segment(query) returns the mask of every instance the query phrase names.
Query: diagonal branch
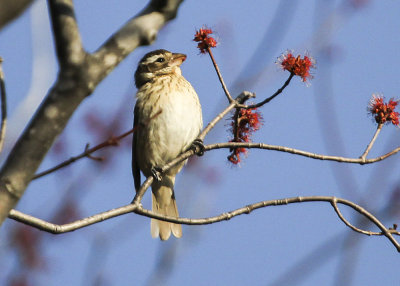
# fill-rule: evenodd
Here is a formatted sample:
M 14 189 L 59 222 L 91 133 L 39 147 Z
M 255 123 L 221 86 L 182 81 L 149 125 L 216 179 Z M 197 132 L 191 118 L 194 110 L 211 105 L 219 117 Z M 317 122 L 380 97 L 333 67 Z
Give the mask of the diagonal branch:
M 335 200 L 331 202 L 331 204 L 337 214 L 339 218 L 343 223 L 354 231 L 363 234 L 370 236 L 373 235 L 382 235 L 382 233 L 380 232 L 366 231 L 356 227 L 352 224 L 344 217 L 339 208 L 336 200 Z
M 288 78 L 280 88 L 273 94 L 267 98 L 258 103 L 254 104 L 247 105 L 241 104 L 240 103 L 236 105 L 237 108 L 252 109 L 260 107 L 264 105 L 269 102 L 277 96 L 282 93 L 285 88 L 287 87 L 294 76 L 296 74 L 292 73 L 291 72 Z
M 235 108 L 239 105 L 242 104 L 249 99 L 255 97 L 255 94 L 247 91 L 243 91 L 235 100 L 231 102 L 229 106 L 214 118 L 201 133 L 198 138 L 199 139 L 203 140 L 209 131 L 227 114 L 234 108 Z
M 104 67 L 104 70 L 100 72 L 107 74 L 124 58 L 135 49 L 139 46 L 151 45 L 156 39 L 159 30 L 169 21 L 175 18 L 179 6 L 183 0 L 152 0 L 144 10 L 130 20 L 119 30 L 115 33 L 93 54 L 93 58 L 96 62 Z
M 33 180 L 37 179 L 44 176 L 54 172 L 71 164 L 85 157 L 99 161 L 104 159 L 100 157 L 95 157 L 91 154 L 103 148 L 110 146 L 117 146 L 122 139 L 133 133 L 137 130 L 137 126 L 118 136 L 111 136 L 106 140 L 99 144 L 89 149 L 89 143 L 86 144 L 85 149 L 82 153 L 76 156 L 69 157 L 71 159 L 66 160 L 55 166 L 46 170 L 36 174 L 32 179 Z M 160 110 L 152 116 L 150 120 L 158 116 L 163 112 Z
M 224 91 L 225 95 L 226 95 L 229 102 L 230 103 L 232 103 L 234 101 L 224 81 L 218 65 L 215 60 L 211 49 L 208 45 L 207 50 L 207 51 L 209 55 L 215 69 L 220 82 Z
M 235 108 L 254 109 L 262 106 L 269 102 L 277 96 L 282 93 L 284 89 L 288 86 L 295 74 L 291 72 L 288 78 L 285 82 L 274 94 L 258 103 L 249 105 L 244 105 L 243 103 L 239 102 L 235 102 L 235 101 L 232 97 L 225 83 L 222 75 L 213 55 L 212 51 L 210 47 L 207 47 L 207 52 L 209 55 L 220 82 L 223 90 L 230 104 L 235 103 Z M 255 97 L 254 93 L 252 97 Z
M 32 179 L 33 180 L 40 178 L 54 172 L 71 164 L 82 158 L 86 157 L 90 158 L 94 158 L 91 154 L 105 147 L 118 145 L 119 141 L 125 137 L 131 134 L 135 131 L 135 128 L 132 128 L 132 129 L 116 137 L 112 136 L 108 138 L 108 139 L 97 145 L 93 147 L 89 148 L 89 144 L 87 144 L 84 151 L 80 154 L 76 156 L 73 156 L 59 164 L 51 168 L 36 174 Z
M 376 140 L 379 134 L 382 129 L 383 125 L 384 124 L 380 123 L 377 128 L 376 132 L 374 133 L 373 137 L 367 147 L 363 154 L 359 157 L 362 159 L 365 159 L 368 154 L 372 148 L 372 147 Z

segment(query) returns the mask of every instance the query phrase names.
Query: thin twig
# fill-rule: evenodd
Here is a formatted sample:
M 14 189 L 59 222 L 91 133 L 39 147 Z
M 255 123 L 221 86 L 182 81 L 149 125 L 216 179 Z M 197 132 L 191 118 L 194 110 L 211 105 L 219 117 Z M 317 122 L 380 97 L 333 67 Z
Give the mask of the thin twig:
M 140 204 L 141 201 L 144 195 L 147 190 L 151 185 L 154 179 L 152 176 L 149 176 L 144 182 L 137 192 L 136 193 L 133 200 L 131 204 Z M 186 157 L 189 157 L 195 153 L 194 152 L 193 150 L 189 150 L 181 155 L 180 157 L 186 153 L 191 152 L 194 153 L 189 155 Z
M 120 140 L 131 134 L 135 132 L 138 127 L 136 126 L 130 130 L 116 137 L 112 136 L 103 142 L 89 149 L 89 144 L 86 144 L 85 149 L 82 153 L 67 160 L 45 171 L 39 173 L 34 176 L 32 180 L 34 180 L 49 174 L 62 168 L 67 166 L 76 161 L 85 157 L 98 161 L 102 161 L 104 158 L 92 156 L 91 154 L 103 148 L 111 146 L 117 146 Z M 161 109 L 148 120 L 150 121 L 162 113 L 162 109 Z M 148 123 L 143 123 L 146 124 Z
M 329 202 L 334 207 L 335 211 L 346 225 L 353 230 L 363 234 L 382 236 L 386 236 L 400 253 L 400 244 L 394 239 L 393 235 L 400 235 L 400 232 L 394 229 L 387 229 L 376 217 L 360 206 L 348 200 L 327 196 L 309 196 L 307 197 L 296 197 L 273 200 L 263 201 L 245 206 L 235 210 L 223 213 L 219 215 L 211 217 L 198 219 L 173 217 L 161 215 L 152 211 L 145 209 L 139 204 L 134 203 L 104 212 L 82 219 L 62 225 L 54 224 L 23 213 L 16 210 L 11 210 L 8 217 L 41 230 L 56 234 L 73 231 L 102 221 L 131 212 L 148 217 L 170 222 L 189 225 L 201 225 L 217 223 L 223 221 L 232 219 L 234 217 L 244 214 L 248 214 L 257 209 L 274 206 L 289 205 L 287 204 L 310 202 Z M 338 203 L 348 206 L 365 217 L 379 228 L 382 232 L 370 232 L 361 230 L 355 227 L 350 227 L 350 224 L 342 216 L 336 205 Z
M 393 234 L 400 235 L 400 232 L 394 229 L 389 229 L 384 226 L 379 220 L 366 210 L 360 206 L 353 203 L 351 204 L 346 203 L 345 205 L 348 205 L 361 214 L 378 227 L 382 232 L 377 232 L 367 231 L 360 229 L 354 226 L 344 218 L 339 209 L 337 203 L 344 203 L 339 201 L 340 200 L 336 198 L 331 201 L 331 205 L 332 205 L 339 218 L 345 223 L 345 225 L 349 227 L 356 232 L 370 236 L 375 235 L 381 236 L 382 235 L 386 236 L 392 243 L 396 248 L 399 253 L 400 251 L 400 245 L 397 241 L 393 236 Z
M 225 94 L 227 96 L 229 103 L 235 102 L 234 101 L 234 100 L 230 94 L 223 79 L 222 75 L 216 62 L 213 55 L 212 51 L 210 47 L 207 47 L 207 51 L 210 57 L 215 69 Z
M 74 156 L 67 160 L 49 169 L 39 173 L 35 175 L 32 179 L 33 180 L 37 179 L 44 176 L 54 172 L 73 163 L 82 158 L 87 157 L 96 160 L 100 161 L 100 158 L 95 157 L 91 156 L 91 154 L 105 147 L 112 146 L 116 146 L 120 140 L 134 132 L 136 128 L 132 128 L 132 129 L 116 137 L 112 136 L 103 142 L 91 148 L 87 148 L 89 147 L 88 143 L 85 147 L 85 150 L 80 154 L 76 156 Z
M 239 104 L 241 104 L 251 98 L 255 98 L 255 94 L 247 91 L 243 91 L 230 105 L 213 119 L 201 133 L 198 138 L 199 139 L 203 140 L 208 132 L 228 113 Z
M 323 160 L 334 161 L 344 163 L 352 163 L 361 165 L 374 163 L 385 159 L 399 152 L 400 151 L 400 147 L 397 148 L 381 156 L 374 158 L 370 159 L 354 158 L 349 158 L 337 156 L 333 156 L 318 154 L 292 148 L 276 145 L 272 145 L 260 143 L 249 143 L 229 142 L 224 143 L 218 143 L 214 144 L 206 145 L 204 151 L 209 151 L 214 149 L 231 148 L 246 148 L 263 149 L 289 153 L 306 157 L 314 159 Z
M 359 157 L 364 160 L 373 146 L 379 134 L 382 129 L 383 125 L 384 124 L 380 123 L 377 128 L 376 132 L 375 132 L 373 137 L 367 147 L 363 154 Z
M 2 151 L 4 144 L 6 130 L 7 120 L 7 109 L 6 96 L 6 92 L 4 78 L 4 74 L 2 68 L 2 64 L 3 60 L 0 56 L 0 86 L 1 98 L 0 96 L 1 102 L 1 113 L 0 134 L 0 152 Z
M 337 205 L 337 203 L 335 200 L 331 202 L 331 204 L 338 216 L 346 226 L 347 226 L 356 232 L 370 236 L 373 235 L 382 235 L 382 233 L 380 232 L 366 231 L 356 227 L 349 222 L 342 214 Z
M 240 103 L 237 103 L 235 107 L 238 108 L 243 108 L 247 109 L 256 108 L 260 107 L 269 102 L 281 93 L 289 84 L 291 80 L 294 76 L 295 75 L 294 73 L 290 73 L 289 77 L 285 82 L 282 87 L 277 90 L 274 94 L 262 101 L 256 104 L 249 105 L 245 105 Z M 210 47 L 207 47 L 207 50 L 215 69 L 225 94 L 229 100 L 229 104 L 230 103 L 236 102 L 235 101 L 230 94 L 223 79 L 222 75 L 216 62 L 213 55 L 212 51 Z
M 294 73 L 290 73 L 289 77 L 288 78 L 282 86 L 282 87 L 277 90 L 274 94 L 262 101 L 256 104 L 248 105 L 238 104 L 237 107 L 248 109 L 256 108 L 260 107 L 269 102 L 273 99 L 278 95 L 287 87 L 294 76 Z

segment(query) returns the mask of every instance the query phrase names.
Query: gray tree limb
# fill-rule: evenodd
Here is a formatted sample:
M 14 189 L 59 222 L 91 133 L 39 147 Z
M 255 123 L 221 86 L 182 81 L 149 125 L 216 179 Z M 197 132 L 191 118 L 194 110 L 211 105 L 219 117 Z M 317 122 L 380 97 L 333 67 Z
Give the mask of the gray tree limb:
M 33 0 L 0 0 L 0 30 L 15 19 L 19 17 L 33 2 Z

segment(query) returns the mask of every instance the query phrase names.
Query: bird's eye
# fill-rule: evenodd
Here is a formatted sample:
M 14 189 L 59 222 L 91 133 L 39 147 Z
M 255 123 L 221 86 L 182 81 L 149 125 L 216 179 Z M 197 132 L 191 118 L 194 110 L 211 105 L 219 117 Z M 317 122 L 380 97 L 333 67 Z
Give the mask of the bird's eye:
M 161 63 L 165 61 L 166 60 L 162 57 L 158 57 L 160 58 L 157 58 L 156 62 L 157 62 Z

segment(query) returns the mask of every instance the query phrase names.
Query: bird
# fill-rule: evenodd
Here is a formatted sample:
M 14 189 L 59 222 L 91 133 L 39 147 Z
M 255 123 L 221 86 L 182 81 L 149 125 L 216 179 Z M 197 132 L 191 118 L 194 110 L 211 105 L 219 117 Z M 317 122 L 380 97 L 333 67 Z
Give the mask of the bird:
M 132 172 L 136 191 L 140 189 L 141 182 L 140 171 L 146 177 L 151 176 L 155 177 L 152 184 L 152 209 L 156 214 L 179 217 L 174 190 L 175 178 L 185 164 L 187 160 L 178 164 L 159 176 L 158 170 L 167 163 L 174 159 L 180 154 L 193 146 L 193 142 L 198 136 L 203 126 L 201 105 L 197 93 L 189 82 L 182 76 L 181 65 L 187 58 L 186 54 L 174 53 L 163 49 L 159 49 L 148 53 L 140 60 L 134 76 L 137 89 L 134 113 L 134 131 L 132 149 Z M 177 238 L 182 237 L 182 225 L 163 221 L 151 218 L 151 234 L 154 239 L 158 237 L 162 240 L 168 240 L 171 233 Z

